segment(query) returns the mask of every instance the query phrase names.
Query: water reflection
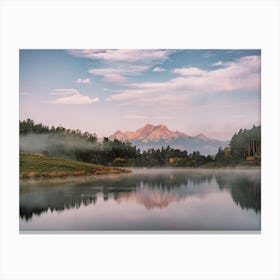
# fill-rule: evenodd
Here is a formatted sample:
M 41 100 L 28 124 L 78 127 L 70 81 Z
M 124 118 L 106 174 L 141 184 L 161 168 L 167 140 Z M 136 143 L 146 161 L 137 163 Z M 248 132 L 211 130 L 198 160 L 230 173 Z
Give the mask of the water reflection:
M 221 174 L 217 174 L 215 177 L 219 186 L 221 190 L 225 189 L 230 191 L 232 197 L 236 204 L 243 209 L 254 209 L 256 213 L 261 212 L 261 180 L 260 173 L 252 174 L 242 173 L 237 176 L 229 173 L 225 176 Z
M 260 170 L 222 171 L 184 170 L 179 169 L 175 170 L 166 169 L 164 170 L 136 170 L 131 174 L 127 174 L 108 176 L 102 176 L 95 178 L 83 178 L 67 181 L 54 181 L 22 182 L 20 188 L 20 217 L 26 221 L 30 221 L 34 215 L 38 216 L 47 211 L 54 212 L 52 211 L 62 212 L 68 209 L 78 209 L 82 206 L 94 205 L 100 201 L 107 203 L 112 200 L 121 204 L 135 204 L 139 205 L 147 210 L 156 209 L 165 209 L 173 203 L 179 203 L 193 197 L 200 198 L 206 197 L 213 193 L 221 192 L 225 191 L 229 193 L 236 205 L 242 209 L 252 209 L 257 213 L 261 211 L 260 176 Z

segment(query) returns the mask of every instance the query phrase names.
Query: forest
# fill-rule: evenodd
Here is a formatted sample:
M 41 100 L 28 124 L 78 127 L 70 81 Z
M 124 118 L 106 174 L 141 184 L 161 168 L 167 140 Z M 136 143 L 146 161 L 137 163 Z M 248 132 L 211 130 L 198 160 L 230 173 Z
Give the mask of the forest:
M 250 129 L 241 129 L 233 135 L 228 146 L 224 148 L 220 147 L 215 155 L 203 155 L 198 151 L 191 151 L 175 149 L 169 146 L 158 149 L 150 149 L 146 151 L 142 151 L 128 141 L 124 142 L 115 139 L 111 141 L 107 136 L 100 140 L 95 133 L 83 132 L 76 130 L 67 129 L 61 126 L 56 127 L 43 125 L 42 123 L 35 123 L 32 119 L 27 119 L 19 122 L 20 138 L 20 152 L 29 153 L 38 153 L 54 157 L 77 160 L 79 161 L 108 166 L 129 167 L 152 167 L 156 166 L 191 167 L 217 167 L 243 165 L 250 166 L 257 166 L 261 164 L 261 126 L 254 126 Z

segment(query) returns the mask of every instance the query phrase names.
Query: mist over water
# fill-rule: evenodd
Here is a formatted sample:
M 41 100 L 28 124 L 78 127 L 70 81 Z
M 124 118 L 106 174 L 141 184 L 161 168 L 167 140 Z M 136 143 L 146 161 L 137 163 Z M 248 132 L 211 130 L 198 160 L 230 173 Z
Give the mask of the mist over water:
M 69 178 L 65 180 L 58 180 L 22 181 L 20 189 L 20 230 L 161 230 L 260 230 L 261 198 L 260 169 L 240 170 L 231 169 L 223 170 L 200 170 L 162 168 L 149 169 L 137 168 L 130 174 L 124 174 L 94 177 Z

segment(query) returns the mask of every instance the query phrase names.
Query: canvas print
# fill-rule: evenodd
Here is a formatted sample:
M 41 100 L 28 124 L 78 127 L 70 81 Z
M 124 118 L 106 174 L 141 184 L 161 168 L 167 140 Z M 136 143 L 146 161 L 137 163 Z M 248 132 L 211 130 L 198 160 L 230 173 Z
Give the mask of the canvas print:
M 19 200 L 19 231 L 23 233 L 44 232 L 157 232 L 244 231 L 257 232 L 261 229 L 261 51 L 256 49 L 23 49 L 19 53 L 19 97 L 20 107 L 19 134 L 20 139 Z

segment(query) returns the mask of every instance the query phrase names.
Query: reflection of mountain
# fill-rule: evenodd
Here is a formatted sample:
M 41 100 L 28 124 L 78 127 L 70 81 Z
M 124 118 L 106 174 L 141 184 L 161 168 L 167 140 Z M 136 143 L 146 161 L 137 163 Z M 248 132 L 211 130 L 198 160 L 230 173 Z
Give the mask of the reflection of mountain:
M 84 205 L 94 204 L 103 197 L 104 202 L 110 199 L 120 201 L 132 199 L 148 209 L 155 208 L 164 208 L 173 201 L 177 201 L 191 195 L 199 195 L 209 192 L 209 188 L 205 188 L 203 184 L 210 183 L 213 178 L 212 174 L 205 174 L 198 172 L 185 172 L 148 174 L 132 174 L 109 177 L 98 178 L 90 182 L 80 182 L 56 183 L 40 182 L 29 185 L 22 185 L 20 191 L 20 216 L 28 220 L 35 214 L 39 215 L 43 212 L 50 211 L 61 211 L 72 208 L 78 208 Z
M 218 173 L 215 177 L 219 185 L 220 189 L 227 189 L 229 190 L 234 201 L 238 205 L 243 209 L 254 209 L 256 213 L 260 212 L 261 208 L 261 184 L 260 171 L 252 176 L 246 172 L 240 172 L 238 176 L 235 174 L 229 174 L 226 176 L 219 174 Z
M 187 192 L 185 195 L 181 195 L 177 192 L 173 191 L 172 192 L 168 191 L 152 190 L 146 188 L 139 191 L 126 193 L 122 193 L 122 195 L 116 199 L 120 202 L 124 201 L 128 201 L 136 202 L 141 205 L 148 209 L 158 208 L 161 209 L 166 208 L 170 203 L 178 201 L 187 197 Z
M 257 176 L 250 177 L 237 173 L 231 174 L 229 171 L 228 175 L 218 171 L 214 178 L 213 172 L 200 172 L 199 170 L 191 171 L 186 170 L 180 171 L 158 173 L 148 172 L 140 174 L 129 174 L 95 178 L 91 181 L 81 182 L 66 182 L 58 183 L 40 182 L 32 184 L 21 184 L 20 193 L 20 217 L 27 220 L 31 219 L 33 215 L 39 215 L 44 212 L 49 211 L 61 211 L 72 208 L 79 208 L 83 205 L 94 204 L 101 199 L 106 202 L 108 200 L 115 200 L 121 203 L 125 201 L 132 201 L 148 209 L 156 208 L 161 209 L 167 207 L 173 202 L 178 202 L 192 196 L 197 196 L 201 197 L 210 193 L 219 191 L 215 179 L 216 178 L 220 188 L 229 190 L 233 199 L 240 207 L 248 209 L 252 208 L 256 211 L 260 211 L 260 178 Z

